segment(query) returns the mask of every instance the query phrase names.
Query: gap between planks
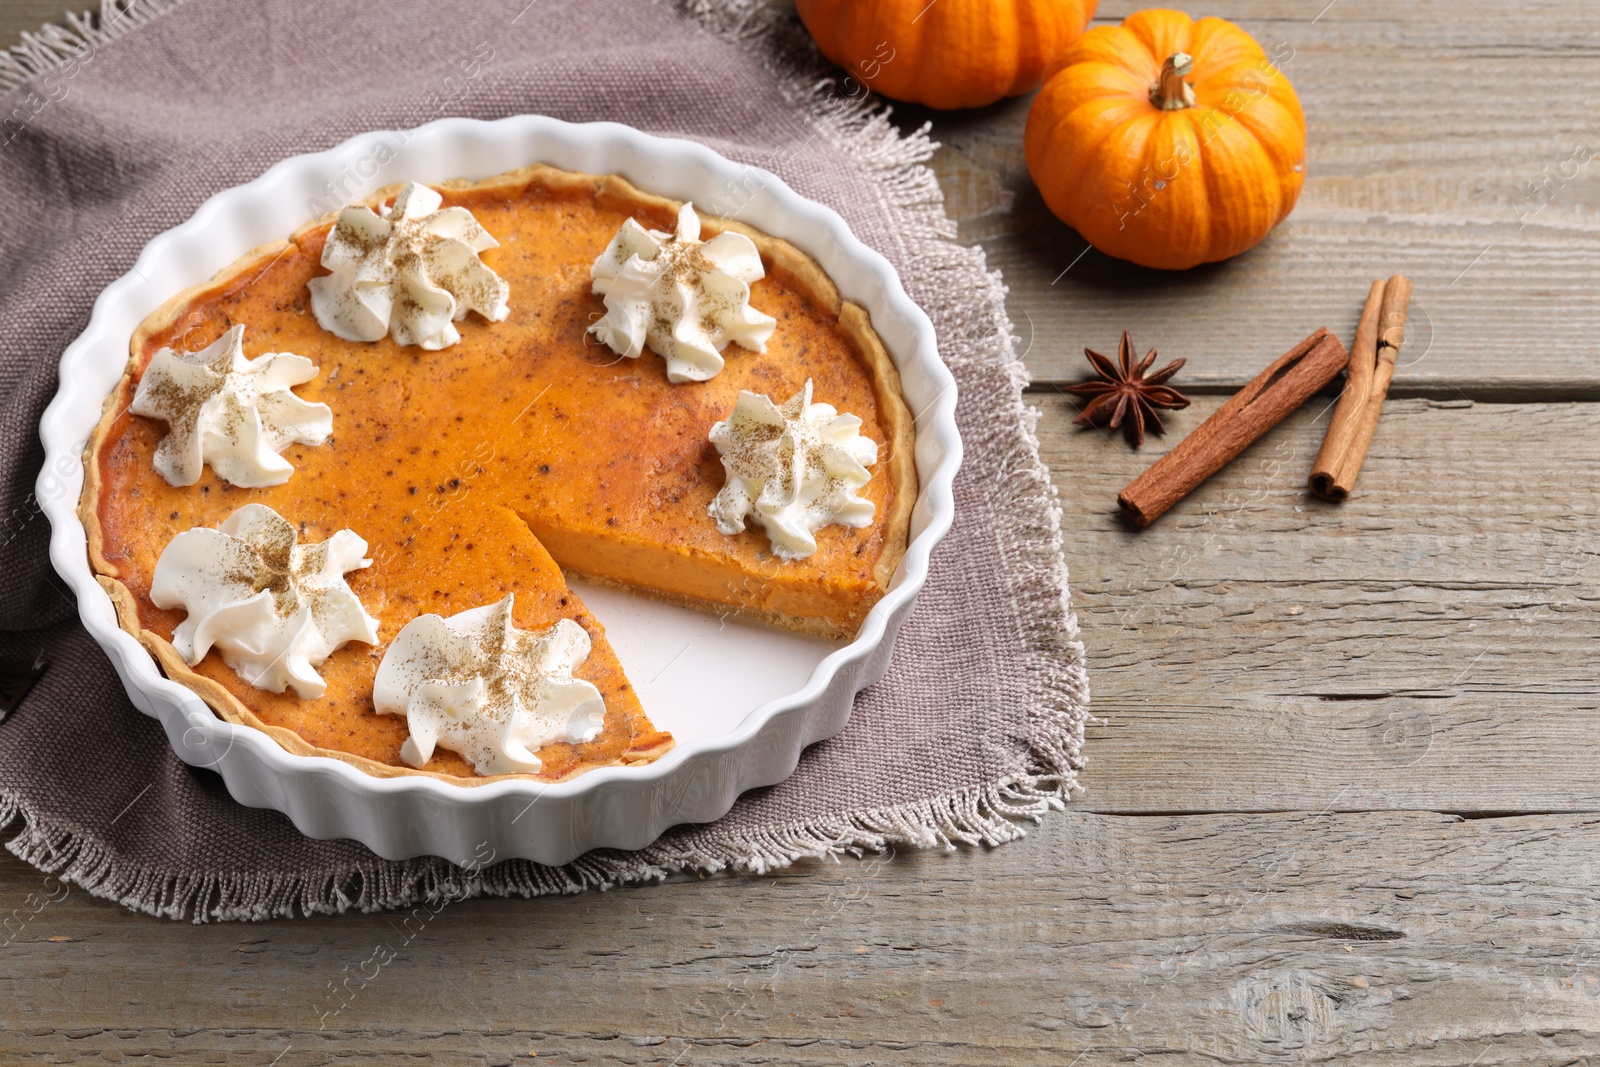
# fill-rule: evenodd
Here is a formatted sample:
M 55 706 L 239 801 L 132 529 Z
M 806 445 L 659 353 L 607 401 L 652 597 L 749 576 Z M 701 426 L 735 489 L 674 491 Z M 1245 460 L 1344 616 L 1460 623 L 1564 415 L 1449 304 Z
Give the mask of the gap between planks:
M 1199 397 L 1140 452 L 1070 423 L 1077 409 L 1067 398 L 1044 391 L 1032 395 L 1044 457 L 1062 494 L 1065 556 L 1090 667 L 1091 710 L 1105 721 L 1089 728 L 1081 809 L 1112 813 L 1392 808 L 1469 814 L 1595 811 L 1600 800 L 1591 754 L 1600 749 L 1600 674 L 1592 664 L 1600 629 L 1600 408 L 1587 404 L 1464 404 L 1398 399 L 1387 406 L 1355 495 L 1341 506 L 1319 501 L 1304 486 L 1327 420 L 1314 403 L 1301 409 L 1146 531 L 1135 530 L 1115 513 L 1115 493 L 1221 404 L 1221 397 Z M 1539 439 L 1567 442 L 1532 459 L 1526 442 L 1535 423 Z
M 8 946 L 0 981 L 0 1051 L 58 1055 L 67 1063 L 111 1055 L 269 1063 L 292 1044 L 279 1066 L 388 1060 L 424 1050 L 449 1061 L 572 1061 L 715 1065 L 753 1062 L 955 1065 L 1103 1063 L 1352 1062 L 1418 1067 L 1570 1062 L 1600 1053 L 1600 989 L 1591 934 L 1600 916 L 1593 889 L 1600 820 L 1570 815 L 1467 821 L 1426 812 L 1115 818 L 1070 812 L 1049 817 L 1024 840 L 1002 847 L 807 864 L 763 876 L 676 879 L 664 885 L 540 900 L 480 900 L 447 905 L 320 1034 L 316 1014 L 329 986 L 398 935 L 405 913 L 191 927 L 131 915 L 76 892 L 40 911 Z M 0 902 L 37 888 L 39 874 L 8 858 L 0 861 Z M 194 1026 L 225 1010 L 227 1028 Z

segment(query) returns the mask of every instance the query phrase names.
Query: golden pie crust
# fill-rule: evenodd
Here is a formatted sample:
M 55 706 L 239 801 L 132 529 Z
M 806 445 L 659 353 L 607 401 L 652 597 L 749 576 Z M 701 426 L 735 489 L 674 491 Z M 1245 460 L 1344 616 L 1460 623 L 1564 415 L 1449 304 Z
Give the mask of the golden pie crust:
M 560 570 L 688 605 L 833 637 L 849 637 L 885 590 L 905 550 L 916 491 L 913 426 L 894 366 L 861 306 L 844 300 L 821 267 L 794 246 L 731 220 L 702 217 L 706 238 L 728 228 L 748 235 L 760 252 L 768 276 L 752 285 L 752 304 L 779 320 L 765 356 L 730 345 L 725 370 L 707 383 L 671 385 L 657 354 L 621 361 L 583 331 L 604 309 L 589 289 L 588 268 L 626 217 L 670 232 L 680 203 L 642 192 L 623 179 L 534 166 L 480 181 L 437 184 L 446 206 L 465 205 L 502 244 L 481 257 L 512 285 L 511 317 L 499 324 L 468 315 L 459 344 L 438 352 L 341 340 L 316 325 L 303 283 L 317 274 L 332 215 L 307 223 L 286 240 L 255 249 L 205 283 L 173 296 L 144 321 L 131 339 L 129 363 L 85 452 L 86 483 L 80 506 L 92 567 L 115 603 L 120 624 L 149 648 L 167 675 L 190 688 L 227 721 L 262 729 L 291 752 L 331 756 L 378 776 L 421 774 L 465 785 L 512 777 L 557 781 L 600 766 L 649 762 L 671 748 L 671 737 L 654 729 L 596 621 L 566 584 Z M 314 542 L 348 527 L 368 539 L 376 565 L 347 579 L 380 623 L 379 646 L 345 645 L 320 667 L 330 691 L 314 702 L 254 690 L 211 655 L 191 669 L 168 641 L 183 613 L 158 610 L 148 601 L 149 577 L 161 547 L 185 528 L 214 525 L 248 501 L 272 505 Z M 606 725 L 594 743 L 541 748 L 545 769 L 538 775 L 478 776 L 458 755 L 441 749 L 422 771 L 399 762 L 406 717 L 375 714 L 369 682 L 384 648 L 405 621 L 428 612 L 449 615 L 499 598 L 517 592 L 517 626 L 540 629 L 565 616 L 588 629 L 595 649 L 579 675 L 597 683 L 607 701 Z M 235 322 L 244 322 L 246 355 L 291 350 L 319 364 L 319 375 L 295 393 L 334 407 L 334 436 L 322 446 L 285 449 L 296 471 L 285 485 L 245 491 L 218 481 L 208 467 L 196 486 L 171 488 L 149 464 L 165 426 L 126 412 L 139 376 L 159 347 L 203 348 Z M 731 538 L 718 534 L 704 510 L 724 479 L 706 435 L 743 387 L 785 400 L 810 376 L 818 399 L 864 418 L 862 432 L 880 443 L 880 459 L 863 494 L 876 503 L 875 523 L 863 531 L 826 527 L 810 560 L 777 561 L 757 527 Z M 394 185 L 362 201 L 375 208 L 394 196 Z

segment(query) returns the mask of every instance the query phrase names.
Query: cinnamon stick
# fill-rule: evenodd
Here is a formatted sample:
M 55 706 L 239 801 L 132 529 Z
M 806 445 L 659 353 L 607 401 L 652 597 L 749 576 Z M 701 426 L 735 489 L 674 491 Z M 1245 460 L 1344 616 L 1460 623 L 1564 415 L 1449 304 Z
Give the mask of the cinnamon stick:
M 1411 288 L 1409 280 L 1398 274 L 1387 280 L 1373 282 L 1361 316 L 1351 354 L 1346 384 L 1310 476 L 1310 488 L 1318 495 L 1337 502 L 1350 496 L 1365 459 L 1395 371 L 1396 362 L 1403 340 Z
M 1315 332 L 1279 358 L 1230 399 L 1178 445 L 1125 488 L 1117 499 L 1120 507 L 1138 526 L 1147 526 L 1334 379 L 1349 361 L 1346 349 L 1336 336 L 1324 328 Z

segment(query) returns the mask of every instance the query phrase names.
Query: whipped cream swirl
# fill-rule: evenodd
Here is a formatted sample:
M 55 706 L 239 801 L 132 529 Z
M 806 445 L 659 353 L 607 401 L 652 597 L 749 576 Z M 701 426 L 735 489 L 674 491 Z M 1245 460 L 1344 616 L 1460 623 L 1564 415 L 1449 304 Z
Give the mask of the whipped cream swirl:
M 271 353 L 247 360 L 242 351 L 243 325 L 237 325 L 200 352 L 179 353 L 170 348 L 159 349 L 143 373 L 129 409 L 132 413 L 165 421 L 169 429 L 154 453 L 153 466 L 172 486 L 194 485 L 207 462 L 218 477 L 239 487 L 256 488 L 286 483 L 295 468 L 279 454 L 292 443 L 319 445 L 332 433 L 332 412 L 328 405 L 301 400 L 290 388 L 314 379 L 319 369 L 306 357 L 285 353 Z
M 480 775 L 539 772 L 543 766 L 536 751 L 556 741 L 579 743 L 592 740 L 602 729 L 605 707 L 601 693 L 591 682 L 575 679 L 572 672 L 585 661 L 592 647 L 587 631 L 567 618 L 542 632 L 523 631 L 512 624 L 514 593 L 494 604 L 465 611 L 445 619 L 433 613 L 413 619 L 398 634 L 385 653 L 374 682 L 373 703 L 379 713 L 406 715 L 410 734 L 400 756 L 412 767 L 423 768 L 439 744 L 466 757 Z
M 396 343 L 435 351 L 455 344 L 461 337 L 454 324 L 473 309 L 492 322 L 508 317 L 509 284 L 480 260 L 479 253 L 499 245 L 463 206 L 440 210 L 441 194 L 426 186 L 408 182 L 382 217 L 364 205 L 344 208 L 324 246 L 321 265 L 333 273 L 309 280 L 312 306 L 319 325 L 343 339 L 353 341 L 376 341 L 391 333 Z
M 632 219 L 627 220 L 591 268 L 592 291 L 605 297 L 606 314 L 589 330 L 621 357 L 638 358 L 646 345 L 667 360 L 668 379 L 675 383 L 708 380 L 724 368 L 721 351 L 731 342 L 762 353 L 775 327 L 775 319 L 749 307 L 750 283 L 765 276 L 756 245 L 744 234 L 728 231 L 701 243 L 701 223 L 690 202 L 681 206 L 674 235 L 648 230 Z
M 247 504 L 232 513 L 217 529 L 195 528 L 175 536 L 160 554 L 149 595 L 157 608 L 183 608 L 189 617 L 175 629 L 171 644 L 190 666 L 198 664 L 213 646 L 248 684 L 278 694 L 290 687 L 301 698 L 320 698 L 327 686 L 316 669 L 332 652 L 351 641 L 377 644 L 377 623 L 344 580 L 345 572 L 370 566 L 365 540 L 349 530 L 341 530 L 323 542 L 299 545 L 297 529 L 274 510 L 262 504 Z
M 877 444 L 859 433 L 862 421 L 854 415 L 838 413 L 832 405 L 812 402 L 813 384 L 809 378 L 801 390 L 780 407 L 764 395 L 742 390 L 729 417 L 713 426 L 708 437 L 721 455 L 727 481 L 708 509 L 720 532 L 730 536 L 744 530 L 747 518 L 753 517 L 768 533 L 774 555 L 786 559 L 806 558 L 816 551 L 815 531 L 830 524 L 861 528 L 872 523 L 874 504 L 856 494 L 872 477 L 867 467 L 877 462 Z

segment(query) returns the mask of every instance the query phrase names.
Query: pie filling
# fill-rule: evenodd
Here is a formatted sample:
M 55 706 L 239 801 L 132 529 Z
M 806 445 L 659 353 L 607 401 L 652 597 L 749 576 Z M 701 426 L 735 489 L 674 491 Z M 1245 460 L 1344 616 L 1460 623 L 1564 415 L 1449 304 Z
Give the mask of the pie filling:
M 759 237 L 765 276 L 748 284 L 750 306 L 777 320 L 762 352 L 728 344 L 720 371 L 704 380 L 670 380 L 668 362 L 648 349 L 635 359 L 619 356 L 591 331 L 608 310 L 592 288 L 591 265 L 629 219 L 666 234 L 679 224 L 677 204 L 638 193 L 621 181 L 536 168 L 475 185 L 440 188 L 443 211 L 463 207 L 498 244 L 480 251 L 482 262 L 509 286 L 509 315 L 496 323 L 475 312 L 451 324 L 460 339 L 441 348 L 344 339 L 319 324 L 307 284 L 330 273 L 320 265 L 332 221 L 311 224 L 282 246 L 262 250 L 156 313 L 135 337 L 129 373 L 109 402 L 96 444 L 85 514 L 97 568 L 117 599 L 124 624 L 142 636 L 169 673 L 187 682 L 226 717 L 264 728 L 288 748 L 340 756 L 378 774 L 413 773 L 400 756 L 408 736 L 406 717 L 375 710 L 372 685 L 385 651 L 405 624 L 428 613 L 446 617 L 512 599 L 515 628 L 542 632 L 568 619 L 587 633 L 590 649 L 571 677 L 594 684 L 605 701 L 604 723 L 592 741 L 548 743 L 538 750 L 539 779 L 558 780 L 597 766 L 650 760 L 670 748 L 671 737 L 653 728 L 600 625 L 566 584 L 561 569 L 710 610 L 746 613 L 780 625 L 841 637 L 851 635 L 883 592 L 904 548 L 915 477 L 911 470 L 909 421 L 890 365 L 858 308 L 841 309 L 826 277 L 789 247 Z M 367 541 L 373 565 L 348 572 L 348 586 L 378 623 L 376 645 L 347 643 L 318 666 L 327 690 L 315 699 L 254 688 L 212 652 L 189 669 L 169 645 L 186 612 L 158 608 L 149 596 L 157 559 L 175 536 L 197 527 L 217 527 L 241 506 L 262 503 L 287 519 L 307 545 L 351 529 Z M 294 473 L 280 484 L 241 489 L 206 466 L 192 485 L 174 486 L 152 464 L 168 426 L 127 410 L 143 374 L 161 349 L 200 353 L 241 324 L 244 357 L 292 352 L 318 369 L 293 395 L 333 410 L 332 433 L 316 445 L 296 437 L 280 453 Z M 873 507 L 868 525 L 824 525 L 806 558 L 779 558 L 759 524 L 726 534 L 708 513 L 727 476 L 708 433 L 748 390 L 781 404 L 810 382 L 816 399 L 860 418 L 860 435 L 877 443 L 877 461 L 858 495 Z M 439 746 L 421 770 L 481 782 L 469 761 Z M 447 336 L 437 320 L 423 316 L 417 335 Z

